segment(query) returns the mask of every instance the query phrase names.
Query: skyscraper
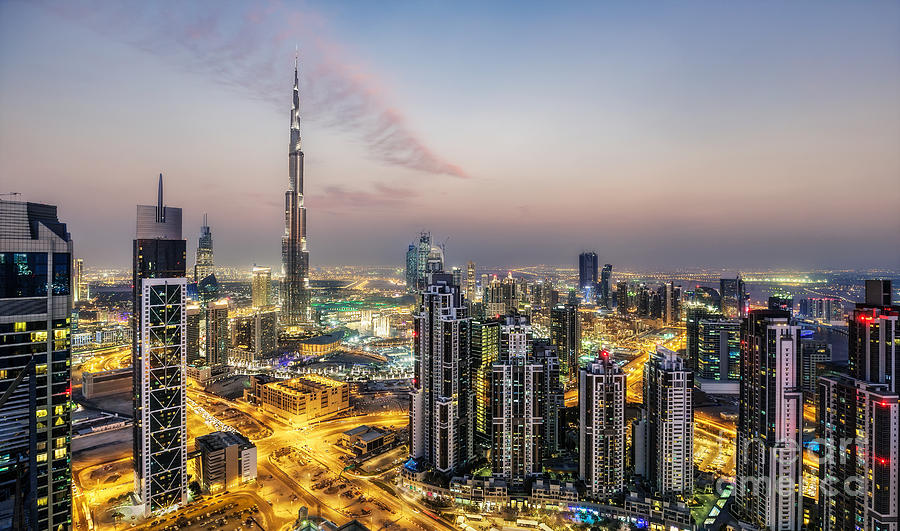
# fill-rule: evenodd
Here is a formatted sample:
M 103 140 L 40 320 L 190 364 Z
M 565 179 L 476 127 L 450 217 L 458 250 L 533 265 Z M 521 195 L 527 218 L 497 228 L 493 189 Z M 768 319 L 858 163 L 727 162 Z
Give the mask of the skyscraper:
M 674 285 L 673 282 L 666 282 L 664 285 L 664 316 L 665 323 L 671 325 L 680 321 L 681 313 L 681 286 Z
M 625 427 L 624 416 L 626 377 L 619 366 L 611 362 L 606 354 L 602 354 L 597 359 L 579 370 L 579 472 L 590 497 L 597 499 L 607 498 L 620 492 L 624 487 Z
M 203 219 L 203 224 L 201 228 L 196 255 L 196 260 L 194 272 L 194 282 L 199 282 L 203 280 L 208 276 L 214 273 L 213 238 L 212 238 L 210 228 L 207 221 L 207 216 L 204 212 Z
M 693 375 L 676 353 L 663 347 L 658 347 L 644 367 L 644 407 L 647 417 L 647 461 L 646 468 L 647 478 L 657 493 L 682 499 L 690 498 L 693 493 L 693 410 L 692 403 Z
M 227 363 L 227 354 L 230 343 L 228 323 L 228 303 L 227 299 L 222 299 L 205 305 L 205 350 L 204 354 L 206 365 L 223 365 Z
M 468 339 L 470 323 L 459 285 L 452 284 L 452 275 L 438 272 L 429 274 L 425 289 L 421 292 L 419 306 L 415 316 L 414 363 L 413 389 L 411 393 L 410 446 L 412 458 L 429 463 L 441 472 L 450 472 L 461 465 L 474 455 L 473 434 L 469 372 L 470 368 Z
M 500 320 L 491 318 L 486 320 L 476 320 L 471 322 L 470 348 L 471 378 L 471 390 L 473 397 L 473 439 L 479 450 L 487 451 L 493 443 L 492 434 L 492 386 L 491 381 L 494 362 L 498 360 L 500 348 Z
M 83 259 L 79 258 L 74 261 L 73 286 L 72 285 L 73 298 L 73 302 L 79 302 L 87 300 L 89 298 L 87 292 L 87 284 L 84 279 L 83 274 Z
M 733 318 L 744 317 L 746 314 L 746 295 L 744 283 L 740 275 L 735 278 L 720 278 L 721 311 L 728 318 Z
M 0 200 L 0 349 L 0 529 L 69 530 L 72 524 L 70 442 L 71 438 L 70 333 L 73 287 L 71 275 L 73 244 L 65 224 L 58 221 L 56 207 L 42 204 Z
M 690 304 L 685 306 L 686 344 L 686 356 L 690 368 L 695 371 L 698 371 L 699 364 L 700 326 L 700 321 L 706 319 L 721 317 L 721 314 L 704 305 L 694 304 Z
M 832 349 L 830 344 L 826 341 L 812 338 L 802 338 L 800 342 L 801 352 L 801 386 L 804 392 L 811 397 L 815 396 L 817 385 L 817 381 L 821 371 L 818 365 L 832 361 Z
M 593 303 L 598 296 L 598 258 L 596 252 L 584 252 L 579 255 L 579 287 L 585 303 Z
M 607 309 L 611 308 L 610 293 L 610 285 L 612 270 L 612 264 L 605 264 L 602 269 L 599 289 L 600 293 L 600 303 Z
M 865 302 L 857 304 L 849 319 L 849 376 L 835 373 L 818 378 L 818 435 L 822 442 L 819 476 L 820 485 L 819 506 L 823 530 L 830 531 L 853 529 L 896 530 L 900 514 L 900 485 L 897 480 L 900 467 L 900 408 L 897 383 L 900 330 L 900 307 L 892 305 L 890 281 L 866 280 Z
M 311 323 L 309 283 L 309 254 L 307 248 L 306 210 L 304 204 L 304 154 L 301 147 L 299 85 L 298 72 L 298 65 L 295 64 L 295 73 L 291 114 L 289 154 L 289 185 L 285 195 L 285 230 L 282 242 L 283 281 L 281 293 L 282 303 L 281 313 L 283 324 L 290 326 L 302 325 Z
M 550 343 L 556 347 L 560 362 L 560 376 L 567 385 L 575 385 L 577 381 L 579 363 L 578 359 L 581 353 L 581 327 L 577 307 L 572 305 L 558 305 L 551 309 L 550 336 Z
M 699 378 L 718 381 L 736 381 L 740 379 L 741 339 L 741 321 L 736 319 L 716 319 L 701 319 L 698 326 L 698 365 L 696 371 Z
M 801 466 L 802 462 L 802 395 L 800 385 L 799 346 L 799 327 L 791 325 L 789 312 L 769 310 L 753 310 L 742 326 L 742 344 L 739 417 L 737 430 L 735 511 L 741 520 L 755 526 L 775 531 L 788 531 L 800 529 L 803 523 Z
M 480 298 L 477 293 L 476 282 L 477 284 L 476 264 L 472 261 L 468 261 L 467 265 L 466 282 L 466 287 L 465 296 L 470 302 L 474 302 L 481 299 Z
M 900 392 L 897 381 L 900 376 L 900 305 L 891 304 L 891 292 L 890 281 L 866 281 L 866 303 L 857 303 L 848 322 L 849 330 L 849 375 L 865 382 L 886 384 L 891 392 Z
M 258 266 L 254 265 L 251 272 L 251 293 L 252 307 L 256 309 L 264 309 L 272 306 L 271 287 L 271 268 Z
M 133 246 L 133 315 L 134 420 L 133 431 L 135 492 L 146 516 L 186 503 L 187 496 L 185 413 L 186 311 L 186 243 L 182 236 L 182 209 L 164 206 L 162 175 L 160 175 L 157 206 L 138 205 L 136 235 Z
M 898 525 L 900 490 L 898 486 L 898 472 L 900 468 L 900 451 L 898 447 L 900 424 L 900 406 L 897 393 L 889 391 L 884 383 L 870 383 L 843 375 L 834 374 L 821 377 L 818 382 L 818 437 L 821 442 L 819 472 L 819 498 L 820 518 L 823 531 L 862 530 L 896 530 Z
M 621 316 L 627 314 L 629 306 L 628 285 L 626 281 L 621 281 L 617 283 L 616 293 L 617 311 Z
M 541 472 L 547 441 L 545 418 L 547 396 L 545 382 L 549 376 L 548 357 L 536 358 L 533 350 L 531 326 L 525 316 L 505 316 L 500 319 L 500 351 L 498 360 L 492 365 L 492 421 L 493 443 L 492 448 L 493 474 L 515 484 L 522 484 L 525 479 Z

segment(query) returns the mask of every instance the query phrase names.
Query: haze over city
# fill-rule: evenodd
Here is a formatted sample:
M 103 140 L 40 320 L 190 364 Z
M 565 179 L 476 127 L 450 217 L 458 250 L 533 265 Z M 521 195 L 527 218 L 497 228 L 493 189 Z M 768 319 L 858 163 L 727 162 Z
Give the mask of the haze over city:
M 134 204 L 154 195 L 156 174 L 166 174 L 168 202 L 182 207 L 189 255 L 193 252 L 203 213 L 209 213 L 219 265 L 278 264 L 285 153 L 293 57 L 299 46 L 304 147 L 312 265 L 396 263 L 415 231 L 426 229 L 446 243 L 449 264 L 560 264 L 582 249 L 597 248 L 603 260 L 635 268 L 694 267 L 897 267 L 900 263 L 900 15 L 898 3 L 633 3 L 382 4 L 195 2 L 172 14 L 167 4 L 86 2 L 4 2 L 0 7 L 0 192 L 21 192 L 21 199 L 57 204 L 90 265 L 129 265 Z

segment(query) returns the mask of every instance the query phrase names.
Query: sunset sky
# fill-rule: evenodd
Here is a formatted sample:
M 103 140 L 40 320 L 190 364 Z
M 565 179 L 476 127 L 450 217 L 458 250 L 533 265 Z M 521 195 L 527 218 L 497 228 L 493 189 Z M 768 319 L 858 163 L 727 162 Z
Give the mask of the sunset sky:
M 471 260 L 487 265 L 574 264 L 581 249 L 596 249 L 602 262 L 643 269 L 691 266 L 732 267 L 900 267 L 900 3 L 896 2 L 425 2 L 30 2 L 0 1 L 0 192 L 21 192 L 24 200 L 56 204 L 87 266 L 129 265 L 136 203 L 154 203 L 158 173 L 165 174 L 167 205 L 183 207 L 189 253 L 195 248 L 203 213 L 208 212 L 218 265 L 279 265 L 294 54 L 299 45 L 310 257 L 313 266 L 337 264 L 401 264 L 409 241 L 423 228 L 447 243 L 448 266 Z

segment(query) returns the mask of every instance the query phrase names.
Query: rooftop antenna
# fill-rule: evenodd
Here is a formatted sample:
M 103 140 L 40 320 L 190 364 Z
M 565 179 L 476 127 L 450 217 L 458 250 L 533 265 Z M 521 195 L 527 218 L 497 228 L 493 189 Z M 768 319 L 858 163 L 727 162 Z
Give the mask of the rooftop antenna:
M 162 173 L 159 174 L 158 189 L 157 219 L 157 223 L 165 223 L 165 208 L 163 202 L 163 177 Z

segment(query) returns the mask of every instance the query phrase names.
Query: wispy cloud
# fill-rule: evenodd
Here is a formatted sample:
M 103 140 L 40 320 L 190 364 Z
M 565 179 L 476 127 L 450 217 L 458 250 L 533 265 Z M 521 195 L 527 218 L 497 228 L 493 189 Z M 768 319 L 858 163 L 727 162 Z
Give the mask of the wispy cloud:
M 348 55 L 328 33 L 326 20 L 312 9 L 290 7 L 277 0 L 261 3 L 196 2 L 181 4 L 162 2 L 111 2 L 98 0 L 76 3 L 46 0 L 40 4 L 53 13 L 86 26 L 102 34 L 173 62 L 188 70 L 208 77 L 248 96 L 270 103 L 288 119 L 289 69 L 295 43 L 302 43 L 302 110 L 304 118 L 356 135 L 363 141 L 371 157 L 385 164 L 436 175 L 467 178 L 467 173 L 458 165 L 436 154 L 411 127 L 402 112 L 390 104 L 376 78 L 350 60 Z
M 332 209 L 361 208 L 371 209 L 388 208 L 396 208 L 406 205 L 410 199 L 416 198 L 420 194 L 409 188 L 402 188 L 375 182 L 371 191 L 350 190 L 340 185 L 335 185 L 326 187 L 323 194 L 310 198 L 315 202 L 316 208 Z

